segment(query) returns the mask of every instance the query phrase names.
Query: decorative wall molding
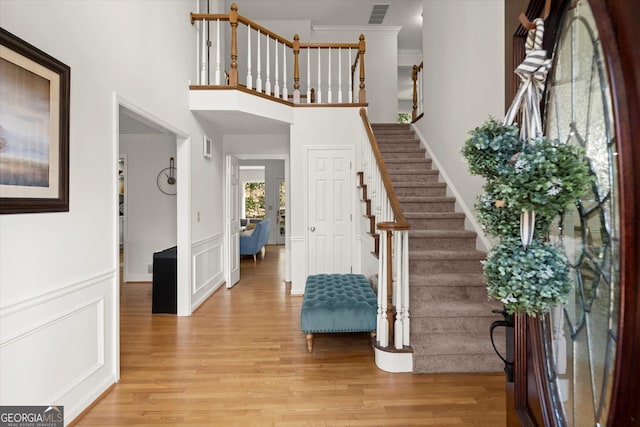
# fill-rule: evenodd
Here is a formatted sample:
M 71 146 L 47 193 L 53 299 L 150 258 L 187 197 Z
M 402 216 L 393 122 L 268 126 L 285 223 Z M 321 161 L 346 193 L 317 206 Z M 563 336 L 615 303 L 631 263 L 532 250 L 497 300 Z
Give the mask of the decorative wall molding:
M 114 270 L 5 307 L 1 309 L 0 336 L 0 404 L 7 405 L 29 402 L 42 402 L 62 404 L 69 407 L 68 414 L 74 413 L 78 395 L 96 398 L 104 389 L 97 390 L 97 384 L 113 384 L 117 377 L 116 367 L 117 343 L 117 275 Z M 35 354 L 43 355 L 34 359 Z
M 89 287 L 99 285 L 109 280 L 116 278 L 118 273 L 116 270 L 110 270 L 95 276 L 63 287 L 16 303 L 10 304 L 4 307 L 0 307 L 0 320 L 17 312 L 23 311 L 35 306 L 39 306 L 47 303 L 55 299 L 61 298 L 67 295 Z
M 192 284 L 191 283 L 192 301 L 192 311 L 200 305 L 216 290 L 225 283 L 224 274 L 224 234 L 220 233 L 205 238 L 193 243 L 191 252 Z

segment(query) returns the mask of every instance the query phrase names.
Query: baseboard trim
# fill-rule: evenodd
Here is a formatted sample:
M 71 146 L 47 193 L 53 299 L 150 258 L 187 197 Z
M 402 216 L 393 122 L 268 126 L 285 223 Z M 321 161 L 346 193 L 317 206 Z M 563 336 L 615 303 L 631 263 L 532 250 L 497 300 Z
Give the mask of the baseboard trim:
M 113 391 L 117 384 L 114 382 L 105 390 L 83 410 L 70 421 L 67 425 L 67 427 L 72 427 L 78 424 L 81 419 L 87 414 L 102 400 L 110 393 Z

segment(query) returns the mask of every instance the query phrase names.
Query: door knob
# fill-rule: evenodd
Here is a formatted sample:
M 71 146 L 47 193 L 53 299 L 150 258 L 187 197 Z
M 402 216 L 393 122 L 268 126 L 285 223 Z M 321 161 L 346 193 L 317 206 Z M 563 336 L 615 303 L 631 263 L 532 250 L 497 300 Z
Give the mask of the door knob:
M 311 226 L 310 229 L 311 232 L 314 232 L 315 231 L 315 227 L 313 226 Z

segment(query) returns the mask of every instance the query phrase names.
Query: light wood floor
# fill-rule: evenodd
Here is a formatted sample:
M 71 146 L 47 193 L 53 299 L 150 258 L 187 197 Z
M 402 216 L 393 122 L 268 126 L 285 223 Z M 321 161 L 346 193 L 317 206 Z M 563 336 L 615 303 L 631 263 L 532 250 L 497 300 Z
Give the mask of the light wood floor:
M 301 297 L 289 295 L 284 281 L 284 247 L 268 246 L 264 260 L 259 257 L 256 266 L 250 258 L 241 260 L 241 280 L 232 290 L 220 289 L 189 318 L 168 315 L 151 315 L 151 283 L 124 283 L 121 288 L 121 381 L 74 425 L 81 426 L 103 425 L 178 426 L 474 426 L 498 427 L 505 425 L 504 374 L 390 374 L 376 368 L 368 334 L 317 335 L 312 354 L 307 353 L 304 334 L 300 330 Z

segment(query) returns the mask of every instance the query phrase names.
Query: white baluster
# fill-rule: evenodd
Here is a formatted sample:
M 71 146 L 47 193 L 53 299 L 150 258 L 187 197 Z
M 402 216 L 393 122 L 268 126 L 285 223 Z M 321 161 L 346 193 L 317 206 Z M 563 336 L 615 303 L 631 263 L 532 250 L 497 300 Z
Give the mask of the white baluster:
M 396 279 L 393 288 L 393 303 L 396 309 L 396 315 L 394 321 L 394 347 L 397 349 L 402 349 L 403 345 L 402 318 L 401 320 L 402 314 L 402 273 L 403 273 L 401 264 L 402 260 L 401 254 L 402 248 L 402 233 L 399 231 L 394 231 L 394 258 L 393 262 Z
M 284 100 L 288 100 L 287 80 L 286 65 L 286 44 L 283 44 L 283 75 L 282 97 Z
M 267 36 L 266 51 L 266 74 L 265 91 L 267 95 L 271 95 L 270 69 L 270 52 L 269 54 L 270 49 L 269 36 Z
M 342 103 L 342 81 L 341 77 L 342 73 L 341 56 L 341 49 L 339 46 L 338 51 L 338 97 L 337 101 L 338 103 Z
M 248 25 L 247 28 L 247 81 L 246 83 L 247 89 L 251 90 L 253 88 L 252 81 L 251 66 L 252 68 L 251 57 L 250 25 Z
M 278 41 L 274 39 L 275 45 L 275 59 L 274 63 L 275 69 L 274 93 L 274 97 L 279 98 L 280 96 L 279 75 L 278 52 Z
M 310 70 L 310 49 L 311 48 L 307 47 L 307 103 L 311 103 L 311 89 Z
M 256 87 L 256 91 L 258 92 L 262 92 L 262 88 L 261 67 L 261 39 L 260 41 L 261 32 L 259 29 L 257 32 L 257 40 L 256 38 L 257 46 L 257 64 Z
M 220 57 L 221 53 L 220 48 L 220 19 L 217 19 L 216 40 L 216 61 L 215 80 L 215 84 L 220 86 L 221 82 L 221 75 L 220 62 L 221 64 Z
M 409 290 L 409 234 L 406 230 L 401 232 L 403 236 L 402 243 L 402 262 L 403 280 L 402 284 L 403 306 L 403 314 L 402 318 L 403 328 L 403 342 L 405 346 L 410 346 L 410 318 L 409 311 L 410 307 Z
M 196 68 L 195 66 L 196 72 L 196 84 L 201 84 L 200 77 L 200 51 L 201 53 L 200 44 L 200 39 L 201 23 L 198 21 L 195 22 L 196 27 L 195 36 L 196 40 L 195 47 L 196 53 L 195 57 L 196 61 Z M 200 13 L 200 6 L 199 2 L 196 2 L 196 13 Z M 189 80 L 189 84 L 191 84 L 191 80 Z
M 327 101 L 328 103 L 332 103 L 332 82 L 331 77 L 332 73 L 331 66 L 331 47 L 329 47 L 328 50 L 328 86 Z
M 377 339 L 381 347 L 387 347 L 389 339 L 389 327 L 386 315 L 387 305 L 386 260 L 387 251 L 386 244 L 386 232 L 381 230 L 379 240 L 380 249 L 379 258 L 379 264 L 378 269 L 379 273 L 378 278 L 378 296 L 377 327 Z
M 201 85 L 205 85 L 208 83 L 207 74 L 207 53 L 206 55 L 207 50 L 206 29 L 206 20 L 204 18 L 201 25 L 201 34 L 202 38 L 201 49 L 202 49 L 201 56 L 200 81 Z
M 321 91 L 321 50 L 322 49 L 318 48 L 318 63 L 317 72 L 318 76 L 317 79 L 317 83 L 318 87 L 316 95 L 316 103 L 320 103 L 322 102 Z
M 348 58 L 349 62 L 348 67 L 349 72 L 348 75 L 348 102 L 351 103 L 353 102 L 353 95 L 352 80 L 351 76 L 352 76 L 351 70 L 352 60 L 351 48 L 348 48 Z

